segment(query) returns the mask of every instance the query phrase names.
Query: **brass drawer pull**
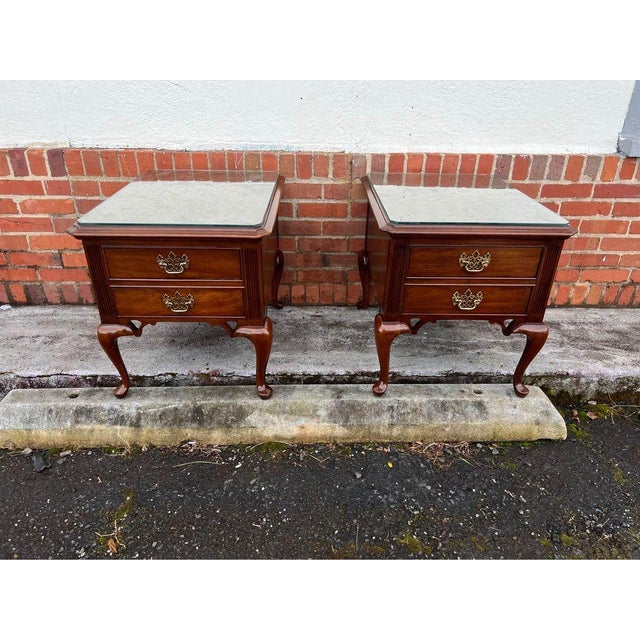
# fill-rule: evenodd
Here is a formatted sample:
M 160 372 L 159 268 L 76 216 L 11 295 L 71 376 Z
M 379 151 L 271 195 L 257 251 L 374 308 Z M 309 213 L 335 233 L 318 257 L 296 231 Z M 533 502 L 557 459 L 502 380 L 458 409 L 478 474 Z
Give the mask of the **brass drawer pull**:
M 165 259 L 160 253 L 157 257 L 157 264 L 168 274 L 179 274 L 184 272 L 189 266 L 189 257 L 184 253 L 179 259 L 172 250 Z
M 459 257 L 459 263 L 466 271 L 474 273 L 483 271 L 487 267 L 491 260 L 491 256 L 488 251 L 483 257 L 476 249 L 469 257 L 464 251 Z
M 170 296 L 167 294 L 163 294 L 163 302 L 173 313 L 185 313 L 192 307 L 195 301 L 194 297 L 190 294 L 184 296 L 177 290 L 174 295 Z
M 473 310 L 483 301 L 483 295 L 481 291 L 475 294 L 468 288 L 462 295 L 457 291 L 453 294 L 452 299 L 453 305 L 457 307 L 461 310 Z

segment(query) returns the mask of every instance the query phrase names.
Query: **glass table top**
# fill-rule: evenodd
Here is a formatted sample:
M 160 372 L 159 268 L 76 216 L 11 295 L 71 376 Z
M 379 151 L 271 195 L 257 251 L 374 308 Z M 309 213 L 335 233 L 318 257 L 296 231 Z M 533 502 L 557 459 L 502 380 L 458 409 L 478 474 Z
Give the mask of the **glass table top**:
M 468 186 L 440 186 L 460 184 L 460 176 L 409 174 L 368 174 L 373 188 L 390 222 L 397 224 L 418 225 L 466 225 L 553 226 L 568 227 L 568 221 L 535 200 L 514 188 L 510 188 L 502 181 L 483 176 L 482 187 Z M 474 184 L 473 176 L 467 176 L 469 184 Z
M 222 227 L 258 227 L 263 223 L 275 186 L 278 174 L 271 172 L 219 171 L 162 171 L 147 173 L 127 185 L 77 220 L 79 225 L 191 226 Z

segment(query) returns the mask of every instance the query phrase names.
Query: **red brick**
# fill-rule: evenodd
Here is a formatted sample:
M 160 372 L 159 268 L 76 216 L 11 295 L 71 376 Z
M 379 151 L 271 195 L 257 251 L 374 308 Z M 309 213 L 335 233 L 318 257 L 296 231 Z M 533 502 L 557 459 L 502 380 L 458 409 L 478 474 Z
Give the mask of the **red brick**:
M 388 173 L 405 173 L 405 154 L 395 153 L 389 154 L 388 167 Z
M 327 200 L 347 200 L 351 189 L 351 185 L 347 183 L 333 183 L 329 184 L 324 184 L 323 188 L 324 190 L 323 197 Z
M 298 153 L 296 156 L 296 174 L 299 179 L 311 179 L 313 172 L 313 168 L 312 161 L 313 157 L 312 154 Z
M 563 248 L 568 251 L 585 251 L 598 249 L 600 243 L 600 239 L 596 237 L 579 237 L 573 236 L 566 241 Z
M 586 253 L 588 254 L 570 254 L 570 265 L 575 267 L 594 266 L 616 267 L 620 261 L 620 256 L 616 254 Z M 561 255 L 568 255 L 564 253 Z
M 38 271 L 42 281 L 69 281 L 73 282 L 84 281 L 89 281 L 88 271 L 85 269 L 72 269 L 60 268 L 56 269 L 52 268 L 40 268 Z
M 53 195 L 57 196 L 62 195 L 71 195 L 71 189 L 70 184 L 68 180 L 45 180 L 44 183 L 45 191 L 47 195 Z
M 541 198 L 587 198 L 591 196 L 592 184 L 543 184 L 541 191 Z
M 47 156 L 50 172 L 51 177 L 63 177 L 67 175 L 64 157 L 64 153 L 62 149 L 47 149 Z
M 346 285 L 342 284 L 336 284 L 332 286 L 333 292 L 334 304 L 346 304 L 347 300 L 347 289 Z
M 351 178 L 354 179 L 363 177 L 367 172 L 367 156 L 362 154 L 361 154 L 351 156 Z
M 285 264 L 286 268 L 285 273 L 290 272 L 289 270 L 297 268 L 319 268 L 323 266 L 322 254 L 314 253 L 310 254 L 297 252 L 290 254 L 285 254 Z
M 310 235 L 320 235 L 322 232 L 322 222 L 318 220 L 305 220 L 281 218 L 278 223 L 280 234 L 285 235 L 299 236 Z
M 82 249 L 82 242 L 67 234 L 61 234 L 59 235 L 43 235 L 41 236 L 33 235 L 29 237 L 29 245 L 32 251 L 45 250 L 49 250 Z
M 101 182 L 100 187 L 102 195 L 106 197 L 110 197 L 111 196 L 129 183 L 130 182 L 124 181 L 111 181 L 107 182 Z
M 513 187 L 530 197 L 535 199 L 539 198 L 541 185 L 538 183 L 511 183 L 511 187 Z
M 10 175 L 9 162 L 7 152 L 3 150 L 0 150 L 0 176 L 6 176 Z
M 18 210 L 17 205 L 14 200 L 10 199 L 0 199 L 0 214 L 17 214 Z
M 629 270 L 623 269 L 595 269 L 591 270 L 585 269 L 580 273 L 580 281 L 585 282 L 626 282 L 629 278 Z
M 576 182 L 580 180 L 582 173 L 582 168 L 584 163 L 585 157 L 583 156 L 570 156 L 567 161 L 567 164 L 565 172 L 565 180 Z
M 48 171 L 47 164 L 45 158 L 45 154 L 43 149 L 28 149 L 26 153 L 31 174 L 39 176 L 48 176 Z
M 41 253 L 29 251 L 27 252 L 13 252 L 10 254 L 11 264 L 15 266 L 46 266 L 53 267 L 61 265 L 60 255 L 57 253 Z
M 80 176 L 85 175 L 84 166 L 82 158 L 82 153 L 80 149 L 66 149 L 64 152 L 64 156 L 66 169 L 66 173 L 70 176 Z
M 77 286 L 79 301 L 84 304 L 91 304 L 95 302 L 93 291 L 91 285 L 86 283 L 81 283 Z
M 12 303 L 26 303 L 27 301 L 26 295 L 24 290 L 24 286 L 20 284 L 9 284 L 9 290 Z
M 367 214 L 367 210 L 368 206 L 366 202 L 353 202 L 351 206 L 351 218 L 365 218 Z
M 76 199 L 75 201 L 77 212 L 80 214 L 86 214 L 103 201 L 99 199 L 92 199 L 94 200 L 86 199 Z
M 40 232 L 48 232 L 52 231 L 52 226 L 50 218 L 44 216 L 34 217 L 21 216 L 0 217 L 0 230 L 4 233 L 19 232 L 23 233 Z
M 347 216 L 347 205 L 343 203 L 299 203 L 297 209 L 299 217 L 336 218 L 343 218 Z
M 589 284 L 578 284 L 574 286 L 574 287 L 570 297 L 570 301 L 572 305 L 578 305 L 583 303 L 586 298 L 588 294 L 589 288 Z
M 640 198 L 640 186 L 636 185 L 622 184 L 609 184 L 611 185 L 596 184 L 594 187 L 594 192 L 593 194 L 594 198 Z
M 594 284 L 591 287 L 585 302 L 588 305 L 595 305 L 599 303 L 604 289 L 604 285 Z
M 319 286 L 320 292 L 320 304 L 327 305 L 334 303 L 334 290 L 332 284 L 323 284 Z
M 318 304 L 320 301 L 319 289 L 318 285 L 307 285 L 305 292 L 305 300 L 307 304 Z
M 283 190 L 283 198 L 288 199 L 322 199 L 322 190 L 323 186 L 321 184 L 309 183 L 299 183 L 285 182 Z
M 423 154 L 409 153 L 407 156 L 407 173 L 421 173 L 423 166 L 425 158 Z
M 524 155 L 517 155 L 514 159 L 514 164 L 512 174 L 512 180 L 526 180 L 528 176 L 531 160 L 530 156 Z
M 629 230 L 630 235 L 640 235 L 640 221 L 635 221 L 630 223 Z
M 14 176 L 19 177 L 24 177 L 29 175 L 29 170 L 25 155 L 25 149 L 20 148 L 8 149 L 8 154 Z
M 117 155 L 120 167 L 120 173 L 122 177 L 135 177 L 139 175 L 139 171 L 137 165 L 135 151 L 129 150 L 117 150 Z M 86 165 L 86 159 L 85 161 L 85 167 Z
M 77 290 L 75 285 L 71 283 L 64 283 L 59 285 L 61 293 L 63 298 L 66 303 L 75 303 L 79 302 Z
M 577 281 L 580 273 L 580 271 L 576 269 L 558 268 L 555 279 L 558 282 L 573 282 Z
M 482 175 L 492 175 L 495 158 L 495 156 L 493 155 L 484 154 L 479 156 L 478 161 L 477 174 Z
M 186 170 L 190 171 L 192 169 L 191 162 L 191 156 L 189 152 L 185 151 L 172 151 L 174 170 Z
M 120 177 L 120 168 L 117 155 L 114 150 L 101 150 L 100 155 L 105 176 L 110 177 Z
M 54 232 L 59 233 L 66 233 L 70 227 L 74 224 L 76 220 L 76 216 L 55 216 L 52 218 L 53 228 Z
M 615 202 L 613 206 L 613 216 L 625 217 L 629 217 L 640 216 L 640 202 Z
M 621 306 L 625 306 L 629 304 L 635 292 L 635 288 L 632 284 L 627 286 L 622 286 L 620 294 L 616 303 Z
M 554 304 L 559 305 L 566 305 L 569 300 L 570 289 L 571 289 L 569 285 L 560 284 L 562 285 L 558 285 L 554 298 Z
M 356 304 L 360 299 L 362 295 L 362 290 L 360 284 L 354 284 L 348 286 L 347 293 L 347 303 L 351 305 Z
M 624 238 L 602 238 L 601 243 L 601 249 L 604 251 L 619 251 L 640 252 L 640 237 L 628 237 Z
M 244 159 L 244 166 L 246 171 L 260 171 L 260 152 L 246 152 Z
M 306 269 L 298 271 L 298 282 L 305 283 L 313 282 L 320 283 L 340 283 L 344 282 L 344 274 L 342 270 L 339 270 L 324 268 L 318 269 Z
M 600 235 L 619 234 L 625 234 L 627 231 L 629 226 L 629 222 L 621 220 L 605 219 L 601 219 L 599 220 L 584 220 L 580 223 L 580 227 L 579 229 L 581 234 L 596 234 Z
M 459 174 L 456 185 L 458 187 L 469 188 L 473 187 L 474 180 L 474 176 L 470 174 Z
M 476 171 L 476 166 L 477 156 L 474 154 L 462 154 L 460 163 L 459 172 L 462 174 L 474 174 Z
M 100 196 L 100 188 L 98 182 L 94 180 L 73 180 L 71 184 L 73 195 L 77 197 L 93 197 Z
M 568 201 L 561 203 L 560 212 L 562 216 L 582 216 L 605 215 L 609 215 L 611 212 L 612 203 L 605 201 L 599 201 L 577 202 Z
M 615 301 L 619 293 L 620 289 L 619 285 L 607 285 L 605 291 L 604 295 L 602 299 L 603 304 L 614 304 Z
M 229 171 L 244 171 L 245 168 L 244 163 L 244 152 L 237 152 L 227 151 L 227 167 Z
M 371 154 L 371 173 L 384 173 L 386 168 L 386 154 Z
M 43 185 L 41 181 L 33 180 L 0 180 L 0 195 L 44 195 Z
M 599 173 L 602 160 L 602 156 L 586 156 L 585 165 L 583 171 L 583 176 L 593 181 L 597 180 Z
M 103 175 L 102 167 L 100 159 L 99 152 L 95 150 L 82 150 L 82 157 L 84 165 L 85 175 L 92 176 L 99 176 Z
M 636 253 L 634 254 L 628 254 L 620 256 L 620 267 L 640 267 L 640 253 Z
M 279 155 L 279 173 L 286 178 L 293 178 L 295 175 L 295 156 L 290 153 L 284 153 Z
M 191 155 L 191 162 L 193 170 L 209 170 L 208 156 L 206 152 L 199 151 L 201 152 L 193 152 Z M 140 152 L 138 152 L 138 164 L 140 164 Z M 142 174 L 142 169 L 140 166 L 140 170 Z
M 167 151 L 156 151 L 155 154 L 155 164 L 157 170 L 173 170 L 173 156 L 171 152 Z
M 3 283 L 0 282 L 0 304 L 6 304 L 11 302 L 10 296 L 9 295 L 8 290 Z
M 12 282 L 16 282 L 37 281 L 37 272 L 35 268 L 7 268 L 3 270 L 3 279 Z
M 445 154 L 443 158 L 442 167 L 442 174 L 457 174 L 460 161 L 460 155 L 456 154 Z
M 329 158 L 328 154 L 324 153 L 313 153 L 313 173 L 314 177 L 328 177 L 329 171 Z
M 224 151 L 218 151 L 209 153 L 209 163 L 211 171 L 222 171 L 226 170 L 226 155 Z
M 277 156 L 273 153 L 265 152 L 261 152 L 261 164 L 263 172 L 277 172 L 278 168 Z
M 28 249 L 27 235 L 0 235 L 0 250 L 24 250 Z
M 138 171 L 140 175 L 154 171 L 156 167 L 155 162 L 153 155 L 153 151 L 136 151 L 136 159 L 138 163 Z
M 305 287 L 299 284 L 296 284 L 291 287 L 291 302 L 294 304 L 299 304 L 304 303 Z
M 305 252 L 315 252 L 342 253 L 348 251 L 348 240 L 344 238 L 316 237 L 301 237 L 298 241 L 298 250 Z
M 365 230 L 365 220 L 332 220 L 322 222 L 322 234 L 328 236 L 345 236 L 350 237 L 352 236 L 363 235 Z
M 64 267 L 87 267 L 87 264 L 84 252 L 80 252 L 76 253 L 62 253 L 62 263 Z
M 27 199 L 21 202 L 19 206 L 22 214 L 70 214 L 75 213 L 73 200 L 68 198 L 60 198 L 58 199 Z
M 52 283 L 43 283 L 43 289 L 47 302 L 51 304 L 59 304 L 61 301 L 61 296 L 58 284 Z
M 443 172 L 440 177 L 440 185 L 443 186 L 450 187 L 455 186 L 457 179 L 456 174 L 448 173 Z
M 501 180 L 508 180 L 510 176 L 511 165 L 512 161 L 512 156 L 504 154 L 496 156 L 495 172 L 494 173 L 495 177 Z
M 295 252 L 297 247 L 297 243 L 296 238 L 292 237 L 282 237 L 282 235 L 279 239 L 279 249 L 284 252 L 290 251 Z
M 441 174 L 443 156 L 440 154 L 429 153 L 426 158 L 424 170 L 425 174 Z
M 619 174 L 619 178 L 622 180 L 628 180 L 632 179 L 636 170 L 638 163 L 635 158 L 625 158 L 622 162 Z
M 6 266 L 8 263 L 7 254 L 3 253 L 5 252 L 0 252 L 0 266 Z M 0 294 L 3 290 L 4 289 L 0 289 Z
M 600 179 L 602 182 L 612 181 L 616 176 L 618 166 L 619 158 L 614 156 L 609 156 L 604 159 L 604 161 L 601 172 Z

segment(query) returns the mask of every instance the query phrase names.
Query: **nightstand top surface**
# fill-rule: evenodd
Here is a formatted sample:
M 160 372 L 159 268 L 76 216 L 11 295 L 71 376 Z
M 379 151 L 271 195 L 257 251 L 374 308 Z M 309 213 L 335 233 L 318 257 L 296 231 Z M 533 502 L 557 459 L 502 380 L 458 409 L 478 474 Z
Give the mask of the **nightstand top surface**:
M 391 224 L 416 225 L 485 225 L 508 226 L 547 226 L 568 227 L 568 221 L 535 200 L 515 189 L 505 188 L 480 188 L 405 186 L 384 184 L 376 184 L 372 179 L 372 186 Z
M 257 228 L 263 225 L 276 182 L 275 178 L 269 181 L 250 181 L 172 180 L 143 180 L 131 182 L 78 220 L 78 227 L 95 225 L 104 226 L 163 226 Z

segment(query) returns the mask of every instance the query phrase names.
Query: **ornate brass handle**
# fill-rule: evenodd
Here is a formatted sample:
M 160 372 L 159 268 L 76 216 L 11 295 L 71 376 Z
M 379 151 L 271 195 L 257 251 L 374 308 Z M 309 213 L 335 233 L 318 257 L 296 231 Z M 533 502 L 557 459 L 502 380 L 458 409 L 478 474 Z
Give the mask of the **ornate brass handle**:
M 173 313 L 185 313 L 192 307 L 195 301 L 194 297 L 190 294 L 184 296 L 177 290 L 174 295 L 170 296 L 167 294 L 163 294 L 163 302 Z
M 157 257 L 157 264 L 168 274 L 180 274 L 188 268 L 189 264 L 189 257 L 184 253 L 179 259 L 172 250 L 165 259 L 160 253 Z
M 491 256 L 488 251 L 483 257 L 476 249 L 469 257 L 464 251 L 459 257 L 459 263 L 466 271 L 475 273 L 483 271 L 487 267 L 491 260 Z
M 475 294 L 468 288 L 462 295 L 457 291 L 453 294 L 452 299 L 453 305 L 458 307 L 461 310 L 473 310 L 483 301 L 483 295 L 481 291 Z

